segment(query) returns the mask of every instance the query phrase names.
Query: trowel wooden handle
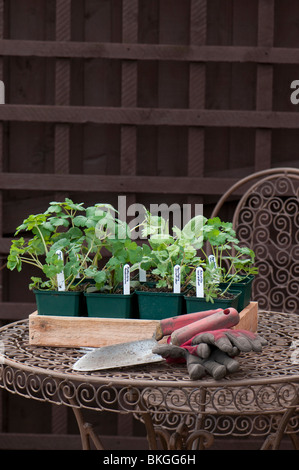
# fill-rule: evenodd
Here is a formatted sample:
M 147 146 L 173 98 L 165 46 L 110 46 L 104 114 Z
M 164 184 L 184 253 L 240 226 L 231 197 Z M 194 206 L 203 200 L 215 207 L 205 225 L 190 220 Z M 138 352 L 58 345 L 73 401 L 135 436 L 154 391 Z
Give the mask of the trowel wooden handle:
M 155 339 L 158 341 L 164 337 L 169 335 L 176 330 L 181 328 L 193 322 L 200 320 L 216 313 L 224 309 L 213 309 L 215 310 L 210 310 L 197 312 L 186 314 L 181 315 L 168 318 L 162 319 L 158 325 L 156 330 Z
M 226 328 L 230 328 L 238 324 L 240 319 L 239 314 L 236 309 L 230 308 L 218 311 L 215 313 L 185 326 L 172 332 L 170 340 L 173 345 L 181 345 L 197 334 L 205 331 L 221 329 Z

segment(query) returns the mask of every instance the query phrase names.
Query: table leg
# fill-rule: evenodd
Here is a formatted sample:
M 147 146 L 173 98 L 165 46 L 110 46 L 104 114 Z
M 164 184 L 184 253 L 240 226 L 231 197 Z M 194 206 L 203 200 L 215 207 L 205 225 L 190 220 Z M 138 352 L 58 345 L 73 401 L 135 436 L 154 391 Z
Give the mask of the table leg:
M 268 436 L 268 437 L 260 450 L 278 450 L 279 448 L 286 429 L 291 418 L 297 410 L 297 405 L 299 405 L 299 395 L 293 401 L 290 408 L 286 410 L 280 421 L 276 432 Z M 294 434 L 290 434 L 290 437 L 296 450 L 299 450 L 299 438 Z
M 94 433 L 93 426 L 89 423 L 85 422 L 83 415 L 81 411 L 75 404 L 73 399 L 69 399 L 73 411 L 77 422 L 80 434 L 82 446 L 82 450 L 91 450 L 91 440 L 97 450 L 105 450 L 105 449 L 101 441 L 95 432 Z
M 210 433 L 199 429 L 192 431 L 187 426 L 184 421 L 171 436 L 169 443 L 170 443 L 169 450 L 191 450 L 197 447 L 201 450 L 207 449 L 211 447 L 214 441 L 214 436 Z M 196 446 L 193 445 L 196 444 Z
M 161 426 L 155 426 L 151 415 L 140 402 L 139 404 L 141 414 L 146 430 L 150 450 L 157 450 L 158 446 L 157 439 L 159 439 L 163 450 L 191 450 L 195 448 L 195 444 L 200 449 L 208 449 L 214 443 L 214 436 L 208 432 L 199 429 L 191 430 L 186 423 L 187 418 L 186 416 L 173 433 L 170 432 Z
M 200 407 L 200 411 L 197 417 L 196 422 L 196 427 L 197 431 L 198 431 L 202 430 L 204 426 L 205 416 L 205 412 L 206 404 L 205 406 L 206 394 L 206 390 L 205 388 L 201 388 L 199 398 L 200 396 L 200 403 L 201 403 Z M 203 450 L 205 445 L 203 441 L 204 440 L 200 438 L 197 440 L 193 439 L 192 449 Z
M 166 430 L 159 426 L 154 428 L 151 432 L 151 438 L 154 434 L 154 436 L 159 438 L 162 444 L 162 448 L 165 450 L 192 450 L 194 447 L 194 443 L 199 444 L 198 448 L 202 450 L 207 449 L 211 447 L 214 441 L 213 435 L 205 431 L 199 430 L 191 431 L 185 423 L 186 422 L 182 422 L 173 433 L 170 433 Z

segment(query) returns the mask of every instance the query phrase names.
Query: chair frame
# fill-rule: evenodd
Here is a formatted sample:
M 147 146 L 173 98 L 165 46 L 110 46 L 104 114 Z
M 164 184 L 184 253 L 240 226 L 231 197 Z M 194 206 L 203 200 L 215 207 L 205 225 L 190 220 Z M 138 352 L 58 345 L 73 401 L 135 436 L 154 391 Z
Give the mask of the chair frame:
M 274 257 L 268 251 L 268 246 L 266 241 L 262 241 L 254 246 L 251 240 L 251 247 L 260 253 L 264 250 L 269 258 L 273 263 L 272 267 L 266 256 L 262 272 L 256 276 L 256 280 L 253 285 L 253 300 L 261 301 L 261 307 L 266 310 L 289 311 L 299 313 L 299 306 L 298 302 L 299 292 L 299 287 L 297 287 L 297 291 L 294 295 L 294 280 L 296 283 L 296 267 L 292 270 L 288 268 L 289 262 L 284 265 L 281 261 L 281 272 L 287 273 L 285 280 L 281 280 L 281 284 L 277 283 L 276 275 L 278 271 L 274 264 Z M 211 214 L 211 218 L 218 216 L 221 208 L 237 190 L 245 186 L 245 192 L 240 198 L 234 211 L 232 223 L 235 231 L 242 225 L 239 222 L 240 213 L 246 207 L 245 203 L 250 195 L 260 196 L 258 192 L 254 194 L 254 189 L 280 178 L 286 178 L 292 182 L 299 180 L 299 168 L 282 167 L 264 170 L 249 175 L 241 179 L 230 188 L 219 200 Z M 283 250 L 278 249 L 275 253 L 276 262 L 286 256 Z M 248 228 L 248 236 L 256 234 L 254 228 L 251 233 Z M 296 185 L 295 195 L 299 200 L 299 192 Z M 258 213 L 258 209 L 251 210 L 254 216 Z M 257 257 L 257 264 L 264 260 Z M 283 279 L 283 274 L 277 276 L 277 278 Z M 259 224 L 258 229 L 262 230 L 263 227 Z M 243 229 L 246 225 L 245 222 L 242 223 Z M 279 227 L 274 228 L 279 232 Z M 268 293 L 268 301 L 265 300 Z M 297 245 L 293 243 L 292 247 Z M 258 288 L 257 283 L 260 284 Z
M 253 173 L 241 179 L 229 188 L 222 196 L 217 203 L 215 207 L 212 212 L 211 217 L 212 218 L 217 216 L 221 208 L 231 195 L 238 189 L 255 180 L 273 175 L 281 176 L 290 174 L 299 175 L 299 168 L 285 167 L 278 168 L 268 169 Z M 251 186 L 248 191 L 244 194 L 240 200 L 236 209 L 236 211 L 243 198 L 247 196 L 251 189 Z

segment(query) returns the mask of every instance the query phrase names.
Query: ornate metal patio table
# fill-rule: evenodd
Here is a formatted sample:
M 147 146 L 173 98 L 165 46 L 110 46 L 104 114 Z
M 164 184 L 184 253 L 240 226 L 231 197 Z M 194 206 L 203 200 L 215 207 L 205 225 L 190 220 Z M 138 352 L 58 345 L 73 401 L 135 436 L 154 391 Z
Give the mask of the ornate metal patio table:
M 247 353 L 239 356 L 240 370 L 217 382 L 209 376 L 197 381 L 190 381 L 185 364 L 169 364 L 164 362 L 143 366 L 84 373 L 73 372 L 72 365 L 85 353 L 80 349 L 33 346 L 29 344 L 28 320 L 22 320 L 0 328 L 2 351 L 0 358 L 0 386 L 10 392 L 32 399 L 71 406 L 76 416 L 84 449 L 89 449 L 92 440 L 98 450 L 103 448 L 91 425 L 84 422 L 83 413 L 84 409 L 125 413 L 131 413 L 145 424 L 150 449 L 202 449 L 212 447 L 216 436 L 259 436 L 264 438 L 263 449 L 278 449 L 283 435 L 287 434 L 291 438 L 295 448 L 299 449 L 299 316 L 287 313 L 259 312 L 259 333 L 269 342 L 261 353 Z

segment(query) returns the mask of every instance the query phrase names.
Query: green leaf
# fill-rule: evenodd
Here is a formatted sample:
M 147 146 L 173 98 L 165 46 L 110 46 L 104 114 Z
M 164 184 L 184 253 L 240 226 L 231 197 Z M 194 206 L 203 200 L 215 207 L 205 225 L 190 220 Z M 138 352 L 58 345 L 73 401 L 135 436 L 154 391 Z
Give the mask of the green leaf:
M 142 253 L 142 248 L 136 245 L 136 249 L 129 249 L 128 252 L 129 261 L 132 265 L 133 264 L 137 263 L 141 261 L 143 252 Z
M 49 221 L 47 221 L 43 223 L 42 227 L 45 231 L 49 232 L 47 233 L 49 234 L 55 230 L 55 229 L 54 225 Z
M 69 210 L 70 209 L 76 211 L 83 211 L 85 210 L 83 205 L 85 204 L 83 203 L 74 203 L 71 199 L 67 198 L 65 198 L 65 203 L 63 204 L 65 208 Z
M 83 233 L 81 229 L 78 227 L 72 227 L 65 233 L 65 237 L 69 238 L 72 242 L 77 239 L 77 240 L 81 238 L 82 237 L 83 237 Z M 84 238 L 82 238 L 82 243 L 83 241 Z
M 35 289 L 39 288 L 40 284 L 42 283 L 42 279 L 39 277 L 35 277 L 33 276 L 31 277 L 32 283 L 29 284 L 29 289 L 31 290 L 37 288 Z
M 177 245 L 173 245 L 175 244 L 171 245 L 170 245 L 167 250 L 167 254 L 168 252 L 170 257 L 175 258 L 179 256 L 180 251 L 180 247 Z
M 46 276 L 50 279 L 57 275 L 58 274 L 63 270 L 64 265 L 62 261 L 63 260 L 58 260 L 57 264 L 56 265 L 52 264 L 47 264 L 43 266 L 42 270 Z
M 118 213 L 118 212 L 111 204 L 105 203 L 98 203 L 96 204 L 95 205 L 96 209 L 100 208 L 104 208 L 108 210 L 107 211 L 111 210 L 113 212 Z
M 61 226 L 68 227 L 70 223 L 69 222 L 67 218 L 63 214 L 61 217 L 57 218 L 52 218 L 50 219 L 52 224 L 56 227 Z
M 67 237 L 66 239 L 64 235 L 64 238 L 61 238 L 52 245 L 47 256 L 47 258 L 51 259 L 50 258 L 50 257 L 55 256 L 57 257 L 56 252 L 58 250 L 65 250 L 69 245 L 69 241 Z
M 13 255 L 9 254 L 7 260 L 7 268 L 12 271 L 12 270 L 17 269 L 18 272 L 20 272 L 22 267 L 22 262 L 18 257 L 18 256 Z
M 57 213 L 62 212 L 62 208 L 59 204 L 59 203 L 54 202 L 50 202 L 50 204 L 48 208 L 45 212 L 45 214 Z
M 203 216 L 202 215 L 198 215 L 194 217 L 183 227 L 183 229 L 181 235 L 182 237 L 187 239 L 192 240 L 200 238 L 202 239 L 203 235 L 203 226 L 207 219 Z
M 97 284 L 101 284 L 105 283 L 106 279 L 106 273 L 103 271 L 99 271 L 94 277 L 94 279 Z
M 152 236 L 151 235 L 149 242 L 151 246 L 155 249 L 158 249 L 159 245 L 160 247 L 165 246 L 174 243 L 174 238 L 171 236 L 167 234 L 156 234 Z
M 162 288 L 167 287 L 167 281 L 164 279 L 160 279 L 157 283 L 157 288 Z
M 34 256 L 40 256 L 45 254 L 45 248 L 44 244 L 41 239 L 36 236 L 34 238 L 28 241 L 27 249 L 23 251 L 26 252 L 36 255 Z
M 25 230 L 27 231 L 31 231 L 38 226 L 42 225 L 47 220 L 47 216 L 44 214 L 37 214 L 35 215 L 29 215 L 27 219 L 25 219 L 21 225 L 16 229 L 16 234 L 17 234 L 21 231 Z
M 82 215 L 77 215 L 79 216 L 74 217 L 73 221 L 74 225 L 78 227 L 82 227 L 86 226 L 88 219 L 87 217 Z

